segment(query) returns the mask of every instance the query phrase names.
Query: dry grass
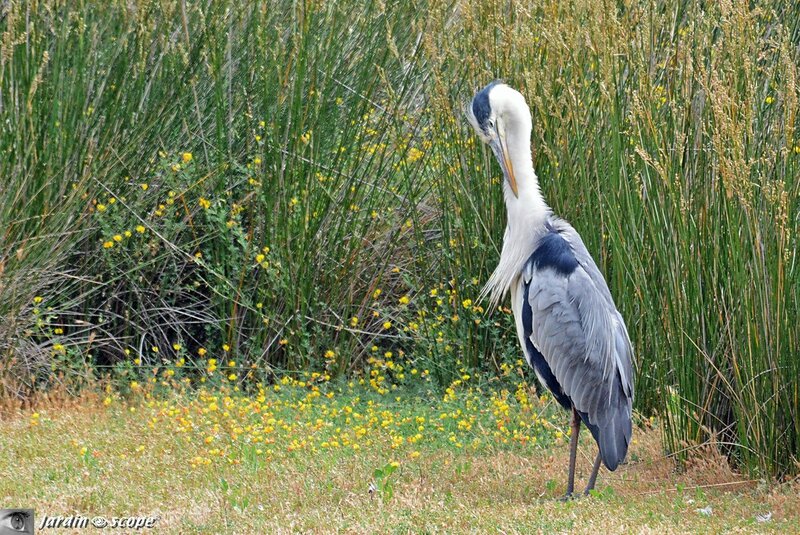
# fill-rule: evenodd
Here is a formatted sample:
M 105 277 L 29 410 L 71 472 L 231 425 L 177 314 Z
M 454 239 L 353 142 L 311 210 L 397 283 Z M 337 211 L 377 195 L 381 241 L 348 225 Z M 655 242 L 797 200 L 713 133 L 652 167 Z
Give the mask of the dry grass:
M 277 438 L 273 457 L 254 464 L 230 455 L 206 465 L 192 464 L 199 448 L 190 435 L 176 434 L 164 416 L 174 407 L 189 419 L 193 401 L 184 396 L 162 404 L 143 400 L 105 405 L 99 398 L 85 397 L 81 404 L 59 407 L 53 403 L 39 410 L 39 418 L 23 412 L 6 421 L 0 441 L 4 473 L 15 475 L 0 482 L 0 496 L 4 505 L 35 508 L 38 515 L 159 515 L 158 531 L 171 533 L 248 532 L 489 532 L 630 532 L 651 533 L 791 531 L 800 519 L 797 484 L 775 488 L 745 480 L 714 452 L 705 452 L 678 475 L 672 461 L 662 455 L 659 429 L 637 429 L 628 464 L 612 474 L 601 472 L 598 495 L 566 504 L 555 499 L 563 490 L 568 447 L 562 442 L 536 447 L 487 443 L 477 448 L 456 449 L 436 440 L 391 449 L 381 432 L 376 430 L 371 445 L 360 450 L 291 451 Z M 399 469 L 393 476 L 394 497 L 385 501 L 367 491 L 375 468 L 383 466 L 387 458 L 399 459 Z M 595 449 L 588 436 L 582 436 L 577 485 L 585 482 Z M 436 412 L 444 402 L 433 398 L 422 401 L 418 410 Z M 297 412 L 296 422 L 313 421 L 317 415 Z M 397 410 L 386 398 L 385 407 L 377 400 L 376 410 Z M 772 512 L 769 523 L 757 523 L 755 516 Z M 707 518 L 696 511 L 709 505 L 714 511 Z M 420 451 L 418 458 L 409 455 L 414 448 Z

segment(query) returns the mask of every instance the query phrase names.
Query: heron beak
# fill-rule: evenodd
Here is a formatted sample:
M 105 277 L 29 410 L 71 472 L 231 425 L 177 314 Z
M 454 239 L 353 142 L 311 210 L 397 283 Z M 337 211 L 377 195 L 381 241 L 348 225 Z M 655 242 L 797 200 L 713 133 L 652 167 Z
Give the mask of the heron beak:
M 511 162 L 504 132 L 498 131 L 497 141 L 492 142 L 492 146 L 506 178 L 515 197 L 518 198 L 518 189 L 513 167 Z

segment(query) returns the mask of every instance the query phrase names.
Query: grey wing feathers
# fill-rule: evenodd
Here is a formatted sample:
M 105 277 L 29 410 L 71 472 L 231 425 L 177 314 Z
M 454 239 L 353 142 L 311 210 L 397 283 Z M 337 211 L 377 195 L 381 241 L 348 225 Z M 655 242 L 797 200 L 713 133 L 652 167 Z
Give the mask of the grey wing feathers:
M 594 288 L 605 301 L 608 307 L 609 314 L 616 319 L 616 327 L 613 339 L 618 358 L 618 363 L 621 367 L 620 371 L 623 379 L 623 387 L 626 394 L 633 400 L 633 378 L 632 361 L 633 351 L 625 323 L 615 306 L 613 299 L 603 276 L 584 244 L 580 236 L 570 224 L 558 219 L 554 224 L 571 245 L 577 261 L 592 281 Z
M 563 237 L 569 241 L 579 266 L 567 275 L 551 269 L 527 265 L 524 280 L 529 283 L 528 302 L 532 312 L 531 341 L 543 356 L 564 392 L 570 399 L 598 443 L 603 461 L 609 469 L 615 469 L 625 456 L 631 436 L 631 410 L 633 395 L 631 361 L 632 351 L 625 325 L 613 302 L 605 281 L 580 240 L 575 241 L 569 234 L 578 235 L 570 226 L 571 233 L 561 230 Z

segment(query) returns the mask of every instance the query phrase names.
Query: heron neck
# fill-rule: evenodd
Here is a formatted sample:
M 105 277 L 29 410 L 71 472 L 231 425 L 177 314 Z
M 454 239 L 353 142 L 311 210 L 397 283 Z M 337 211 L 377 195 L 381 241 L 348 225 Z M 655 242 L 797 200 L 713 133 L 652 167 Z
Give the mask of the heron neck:
M 531 128 L 530 123 L 522 120 L 508 122 L 506 133 L 510 162 L 516 179 L 518 195 L 514 195 L 506 178 L 504 182 L 504 194 L 507 211 L 507 226 L 503 241 L 503 245 L 498 265 L 483 289 L 481 295 L 491 294 L 490 303 L 495 306 L 518 280 L 524 264 L 532 254 L 551 211 L 540 191 L 538 179 L 534 170 L 530 148 Z
M 533 166 L 530 145 L 530 130 L 526 135 L 510 136 L 509 151 L 518 189 L 518 197 L 512 192 L 507 180 L 504 181 L 505 187 L 505 201 L 507 209 L 509 231 L 517 239 L 522 242 L 526 241 L 525 236 L 533 236 L 537 224 L 542 225 L 551 212 L 541 193 L 536 173 Z
M 541 194 L 530 156 L 530 149 L 526 147 L 527 157 L 511 158 L 518 187 L 518 198 L 513 192 L 505 179 L 505 199 L 507 210 L 507 226 L 499 262 L 480 295 L 491 295 L 490 302 L 494 307 L 517 281 L 525 263 L 533 253 L 546 221 L 551 212 Z M 520 154 L 518 151 L 511 154 Z

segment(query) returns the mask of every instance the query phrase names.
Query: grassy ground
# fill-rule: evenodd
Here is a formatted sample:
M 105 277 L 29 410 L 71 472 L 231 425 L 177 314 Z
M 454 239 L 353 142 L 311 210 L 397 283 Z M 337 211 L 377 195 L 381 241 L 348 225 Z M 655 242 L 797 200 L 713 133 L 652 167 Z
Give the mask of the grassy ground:
M 556 501 L 563 491 L 567 454 L 567 417 L 546 398 L 537 398 L 525 383 L 471 384 L 471 377 L 452 387 L 443 397 L 424 390 L 399 389 L 381 394 L 366 380 L 339 385 L 311 376 L 281 383 L 248 396 L 228 388 L 152 396 L 143 385 L 129 397 L 108 393 L 42 403 L 36 412 L 20 411 L 6 422 L 0 438 L 0 470 L 15 477 L 0 479 L 0 501 L 7 506 L 34 507 L 37 515 L 158 515 L 157 531 L 174 533 L 327 531 L 380 532 L 653 532 L 658 533 L 791 531 L 800 519 L 796 485 L 769 488 L 732 473 L 725 462 L 712 454 L 703 454 L 680 475 L 661 453 L 658 425 L 646 420 L 636 431 L 628 463 L 613 474 L 602 471 L 596 495 L 569 503 Z M 589 436 L 583 433 L 579 456 L 579 486 L 585 481 L 595 450 Z M 769 522 L 758 522 L 757 515 L 773 513 Z M 711 506 L 709 517 L 697 511 Z

